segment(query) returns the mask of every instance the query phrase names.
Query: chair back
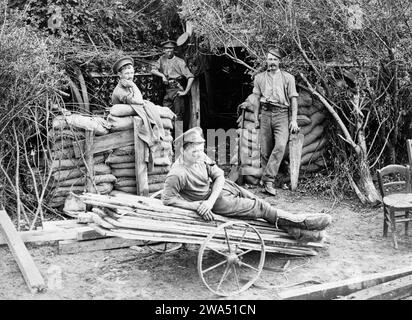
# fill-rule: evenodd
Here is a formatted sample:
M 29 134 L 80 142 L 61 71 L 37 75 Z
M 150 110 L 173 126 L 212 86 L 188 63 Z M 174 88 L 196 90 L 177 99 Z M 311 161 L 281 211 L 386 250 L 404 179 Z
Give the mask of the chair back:
M 383 197 L 389 194 L 398 193 L 411 193 L 411 170 L 409 165 L 405 166 L 401 165 L 393 164 L 377 170 L 378 181 L 379 185 L 379 189 L 382 197 Z

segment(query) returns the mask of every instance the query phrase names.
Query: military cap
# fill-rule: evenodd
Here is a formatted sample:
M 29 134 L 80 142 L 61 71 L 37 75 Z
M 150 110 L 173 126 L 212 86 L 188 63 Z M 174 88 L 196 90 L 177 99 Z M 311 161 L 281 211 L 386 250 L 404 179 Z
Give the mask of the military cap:
M 177 44 L 176 41 L 172 40 L 167 40 L 163 42 L 162 41 L 161 46 L 164 48 L 175 48 Z
M 269 45 L 267 48 L 267 52 L 272 54 L 281 59 L 286 56 L 286 54 L 284 50 L 274 45 Z
M 134 63 L 133 58 L 132 58 L 129 56 L 125 56 L 119 59 L 114 63 L 112 68 L 114 73 L 117 74 L 122 67 L 128 64 L 134 65 Z
M 193 127 L 182 134 L 176 138 L 175 139 L 174 144 L 182 143 L 182 145 L 189 142 L 194 143 L 203 143 L 206 141 L 205 140 L 202 136 L 203 133 L 201 128 L 199 127 Z

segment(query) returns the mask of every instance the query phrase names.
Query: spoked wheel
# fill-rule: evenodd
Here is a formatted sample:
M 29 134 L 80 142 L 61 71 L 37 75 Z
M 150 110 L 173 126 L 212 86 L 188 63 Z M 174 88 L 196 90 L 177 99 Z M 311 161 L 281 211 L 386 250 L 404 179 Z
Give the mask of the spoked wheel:
M 181 248 L 182 247 L 182 243 L 167 242 L 163 242 L 147 241 L 146 243 L 145 241 L 145 246 L 151 250 L 158 253 L 167 253 L 175 251 Z
M 259 233 L 254 227 L 244 222 L 231 221 L 223 224 L 216 228 L 207 238 L 201 247 L 198 256 L 198 271 L 201 279 L 209 290 L 218 295 L 225 296 L 236 295 L 248 289 L 258 278 L 263 268 L 265 257 L 265 247 L 264 242 Z

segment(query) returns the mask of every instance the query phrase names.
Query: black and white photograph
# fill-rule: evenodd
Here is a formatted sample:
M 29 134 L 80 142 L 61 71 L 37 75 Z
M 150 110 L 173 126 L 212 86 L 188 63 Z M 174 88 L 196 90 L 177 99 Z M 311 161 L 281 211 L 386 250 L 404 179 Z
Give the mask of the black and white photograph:
M 260 317 L 271 309 L 281 309 L 286 300 L 412 300 L 412 169 L 412 0 L 0 0 L 0 300 L 85 301 L 127 301 L 136 303 L 134 310 L 142 319 L 238 317 Z

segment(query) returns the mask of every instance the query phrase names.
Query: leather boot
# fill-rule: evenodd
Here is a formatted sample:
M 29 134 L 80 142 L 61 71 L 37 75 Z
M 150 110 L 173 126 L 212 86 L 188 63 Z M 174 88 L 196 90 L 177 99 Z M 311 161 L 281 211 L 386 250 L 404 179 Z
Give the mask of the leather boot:
M 273 183 L 271 182 L 265 182 L 264 185 L 264 190 L 268 193 L 274 196 L 278 195 L 276 190 L 273 186 Z
M 322 230 L 332 223 L 332 218 L 329 214 L 319 213 L 298 214 L 287 212 L 283 210 L 277 209 L 277 216 L 278 219 L 277 224 L 283 227 L 291 227 L 309 230 Z

